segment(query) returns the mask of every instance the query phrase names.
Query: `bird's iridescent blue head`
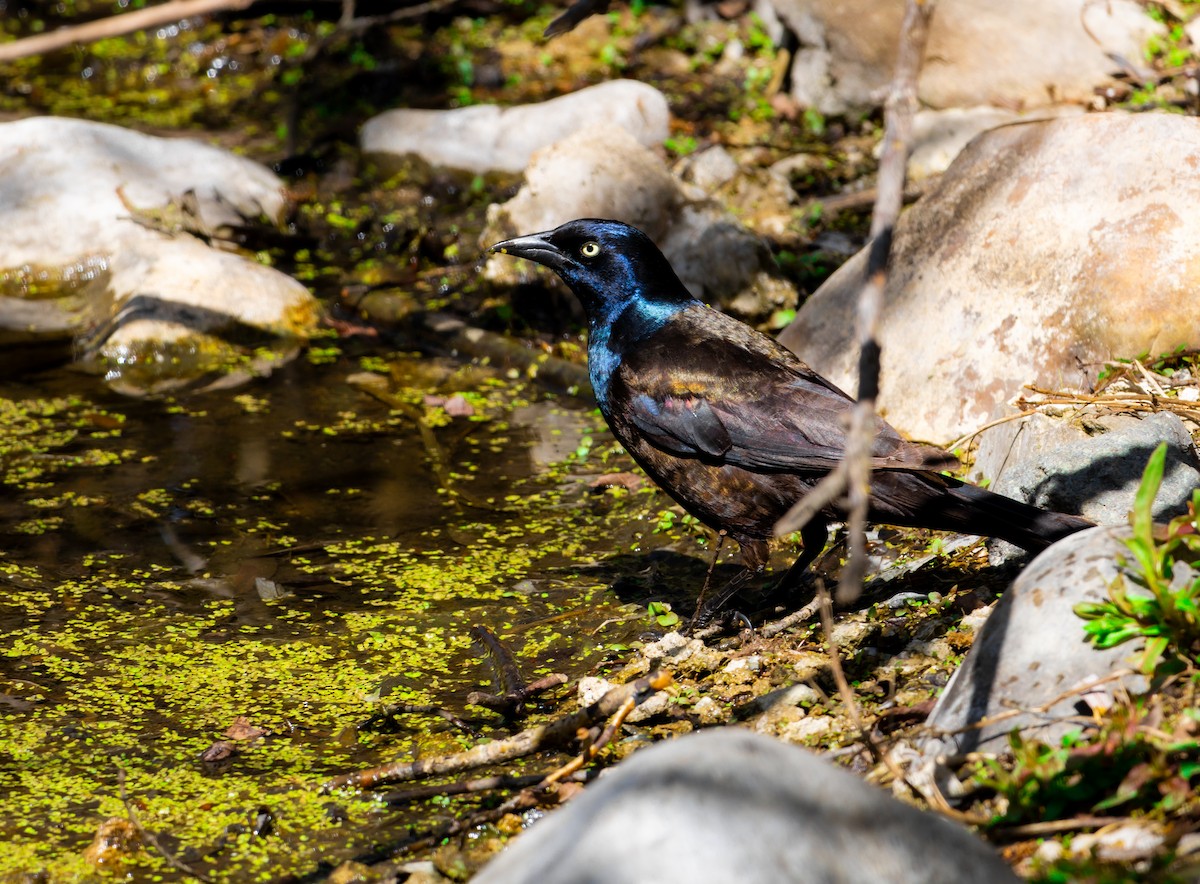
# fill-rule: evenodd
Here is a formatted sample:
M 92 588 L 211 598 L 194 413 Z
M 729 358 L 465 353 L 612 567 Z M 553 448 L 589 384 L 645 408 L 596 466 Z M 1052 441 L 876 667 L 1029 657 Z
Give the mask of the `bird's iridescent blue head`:
M 693 299 L 657 246 L 640 230 L 618 221 L 597 219 L 579 219 L 562 225 L 554 230 L 515 238 L 495 244 L 487 251 L 525 258 L 553 269 L 579 298 L 592 326 L 611 324 L 631 305 L 658 313 L 670 312 L 693 303 Z

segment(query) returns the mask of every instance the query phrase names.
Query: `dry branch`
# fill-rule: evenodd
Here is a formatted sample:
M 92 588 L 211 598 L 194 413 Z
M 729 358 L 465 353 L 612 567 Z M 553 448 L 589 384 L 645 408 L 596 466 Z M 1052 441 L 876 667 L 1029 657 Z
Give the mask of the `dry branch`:
M 935 4 L 934 0 L 907 0 L 895 73 L 885 104 L 885 132 L 867 263 L 867 278 L 858 298 L 857 331 L 860 350 L 858 400 L 853 413 L 846 462 L 850 516 L 848 521 L 849 553 L 836 594 L 839 602 L 845 604 L 859 597 L 867 564 L 865 529 L 870 489 L 870 455 L 875 433 L 875 405 L 879 390 L 880 354 L 878 331 L 894 231 L 902 207 L 906 167 L 912 137 L 913 119 L 917 105 L 917 82 Z
M 250 6 L 256 0 L 172 0 L 166 3 L 78 25 L 65 27 L 46 33 L 20 39 L 0 45 L 0 62 L 6 62 L 30 56 L 43 54 L 78 44 L 83 44 L 175 22 L 195 16 L 217 12 L 242 10 Z
M 936 0 L 907 0 L 896 67 L 885 105 L 885 132 L 871 230 L 866 276 L 857 304 L 857 335 L 860 348 L 858 400 L 852 411 L 846 453 L 839 465 L 776 524 L 777 537 L 798 530 L 825 506 L 846 492 L 849 504 L 848 531 L 849 553 L 841 578 L 836 599 L 843 604 L 859 597 L 866 568 L 865 528 L 870 489 L 870 453 L 875 433 L 875 403 L 878 394 L 880 351 L 877 335 L 894 229 L 903 204 L 906 166 L 917 99 L 917 80 Z
M 520 776 L 502 775 L 461 781 L 453 783 L 421 786 L 400 790 L 383 795 L 382 800 L 390 805 L 405 804 L 430 798 L 457 795 L 474 794 L 505 789 L 523 789 L 531 786 L 535 786 L 544 781 L 545 775 L 533 774 Z M 587 780 L 587 776 L 583 773 L 566 778 L 579 783 Z
M 509 738 L 478 745 L 465 752 L 413 761 L 399 762 L 336 777 L 324 784 L 324 792 L 343 787 L 369 788 L 382 783 L 411 781 L 425 777 L 456 773 L 525 756 L 537 751 L 570 742 L 581 728 L 588 728 L 615 713 L 631 697 L 637 705 L 644 702 L 648 697 L 672 684 L 670 674 L 656 672 L 627 684 L 612 689 L 593 704 L 549 723 L 523 731 Z

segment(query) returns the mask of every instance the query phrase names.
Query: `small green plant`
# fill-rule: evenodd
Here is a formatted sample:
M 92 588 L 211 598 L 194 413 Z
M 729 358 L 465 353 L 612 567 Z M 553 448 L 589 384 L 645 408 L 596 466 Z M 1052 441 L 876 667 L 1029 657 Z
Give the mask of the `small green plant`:
M 654 533 L 666 533 L 674 528 L 678 516 L 674 510 L 664 509 L 659 511 L 654 529 Z
M 695 152 L 698 146 L 698 142 L 693 136 L 677 136 L 668 137 L 663 143 L 665 148 L 672 153 L 681 157 L 689 155 Z
M 1058 746 L 1023 737 L 1015 729 L 1009 736 L 1011 759 L 985 757 L 977 761 L 972 781 L 997 793 L 991 825 L 1062 819 L 1080 811 L 1103 812 L 1119 807 L 1170 814 L 1185 805 L 1191 794 L 1190 778 L 1197 773 L 1195 740 L 1176 741 L 1161 732 L 1154 722 L 1160 711 L 1147 709 L 1139 700 L 1116 704 L 1102 728 L 1084 739 L 1078 730 L 1064 736 Z
M 648 603 L 648 614 L 656 621 L 658 625 L 664 628 L 673 628 L 679 624 L 680 620 L 679 616 L 673 612 L 669 603 L 656 601 Z
M 817 109 L 809 107 L 805 109 L 802 117 L 805 130 L 813 135 L 817 137 L 823 136 L 827 128 L 825 116 Z
M 1168 68 L 1175 68 L 1182 67 L 1194 58 L 1192 48 L 1188 43 L 1182 23 L 1175 23 L 1165 35 L 1153 35 L 1148 39 L 1145 51 L 1146 61 L 1159 61 Z
M 1160 543 L 1154 536 L 1152 506 L 1163 479 L 1167 446 L 1163 442 L 1150 457 L 1138 490 L 1131 518 L 1133 536 L 1126 541 L 1133 558 L 1133 567 L 1116 579 L 1110 589 L 1108 601 L 1081 603 L 1075 607 L 1076 614 L 1086 620 L 1085 635 L 1099 648 L 1109 648 L 1139 637 L 1146 641 L 1139 669 L 1147 675 L 1175 673 L 1194 666 L 1200 646 L 1200 574 L 1188 562 L 1200 559 L 1200 537 L 1197 520 L 1200 509 L 1200 488 L 1195 491 L 1187 514 L 1173 519 L 1167 527 L 1165 539 Z

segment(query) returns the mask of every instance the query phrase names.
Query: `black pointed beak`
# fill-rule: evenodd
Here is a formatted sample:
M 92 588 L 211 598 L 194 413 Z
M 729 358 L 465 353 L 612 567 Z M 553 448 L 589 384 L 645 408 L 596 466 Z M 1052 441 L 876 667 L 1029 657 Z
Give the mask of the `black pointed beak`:
M 489 253 L 499 253 L 524 258 L 556 270 L 564 266 L 566 255 L 546 238 L 550 232 L 544 232 L 519 237 L 493 244 L 488 250 Z

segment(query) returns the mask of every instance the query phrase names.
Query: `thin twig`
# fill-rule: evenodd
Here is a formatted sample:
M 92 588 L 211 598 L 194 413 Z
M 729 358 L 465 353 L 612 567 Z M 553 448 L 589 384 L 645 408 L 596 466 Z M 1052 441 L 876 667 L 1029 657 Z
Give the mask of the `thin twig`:
M 1056 834 L 1083 828 L 1100 828 L 1111 825 L 1130 823 L 1130 817 L 1120 817 L 1080 816 L 1071 819 L 1051 820 L 1014 826 L 1010 828 L 996 828 L 992 833 L 1007 836 L 1025 838 Z
M 761 628 L 760 633 L 764 638 L 771 638 L 794 626 L 811 620 L 814 615 L 818 613 L 821 606 L 821 598 L 816 598 L 803 607 L 779 620 L 766 624 Z
M 571 761 L 542 778 L 536 784 L 523 789 L 495 808 L 477 812 L 464 819 L 455 820 L 441 826 L 422 837 L 401 845 L 393 852 L 393 857 L 428 848 L 441 841 L 461 834 L 510 814 L 518 813 L 538 805 L 557 783 L 567 780 L 576 780 L 580 775 L 582 765 L 593 759 L 612 738 L 627 716 L 641 701 L 636 695 L 627 695 L 616 707 L 608 724 L 595 739 L 585 742 L 582 752 Z M 381 877 L 397 864 L 394 859 L 375 865 L 374 869 Z
M 468 733 L 474 734 L 478 733 L 471 725 L 449 710 L 442 707 L 431 704 L 398 703 L 384 705 L 378 712 L 371 716 L 371 722 L 406 714 L 417 714 L 434 715 L 442 718 L 455 727 Z
M 378 25 L 387 24 L 441 10 L 454 5 L 459 0 L 429 0 L 413 6 L 404 7 L 382 15 L 351 18 L 343 22 L 339 23 L 339 27 L 348 32 L 353 33 L 367 30 Z
M 846 489 L 846 463 L 844 459 L 796 503 L 774 526 L 775 537 L 781 537 L 799 530 L 809 522 L 823 509 L 843 494 Z
M 817 596 L 818 608 L 827 645 L 831 672 L 844 706 L 854 728 L 864 739 L 868 739 L 862 720 L 856 697 L 848 682 L 841 664 L 839 647 L 833 631 L 832 600 L 823 580 L 817 579 Z
M 1096 395 L 1052 391 L 1032 386 L 1026 387 L 1041 398 L 1032 399 L 1022 396 L 1013 402 L 1017 407 L 1032 408 L 1048 405 L 1094 406 L 1125 412 L 1145 411 L 1150 412 L 1168 411 L 1200 424 L 1200 410 L 1192 403 L 1170 397 L 1156 398 L 1143 393 L 1121 392 Z
M 799 209 L 798 214 L 806 217 L 819 207 L 822 218 L 827 220 L 841 211 L 857 211 L 874 206 L 878 196 L 878 188 L 868 187 L 863 189 L 816 198 L 811 200 Z M 932 176 L 917 182 L 911 182 L 906 185 L 903 198 L 906 203 L 912 203 L 924 195 L 939 176 Z
M 508 716 L 519 713 L 524 703 L 541 693 L 564 684 L 568 681 L 567 675 L 560 673 L 554 673 L 523 685 L 517 690 L 500 695 L 483 692 L 471 692 L 466 699 L 467 704 L 484 707 Z
M 973 723 L 954 729 L 944 729 L 927 728 L 927 732 L 935 736 L 951 736 L 984 728 L 1024 714 L 1045 714 L 1056 705 L 1072 697 L 1083 694 L 1101 685 L 1136 674 L 1132 669 L 1119 669 L 1108 674 L 1082 683 L 1059 694 L 1039 706 L 1015 708 L 990 716 L 986 716 Z
M 880 355 L 878 332 L 894 231 L 902 207 L 906 168 L 912 137 L 913 119 L 917 105 L 917 82 L 936 0 L 907 0 L 895 70 L 885 105 L 885 133 L 878 182 L 878 193 L 873 212 L 865 283 L 859 294 L 857 309 L 857 336 L 860 349 L 858 395 L 847 443 L 847 471 L 849 555 L 841 575 L 837 595 L 839 603 L 847 604 L 860 596 L 867 565 L 865 530 L 870 491 L 870 456 L 875 434 L 875 406 L 879 391 Z
M 501 775 L 448 783 L 414 787 L 385 794 L 380 798 L 389 805 L 403 804 L 435 797 L 469 794 L 474 794 L 502 789 L 522 789 L 536 785 L 546 779 L 543 773 L 519 776 Z
M 1164 391 L 1140 360 L 1135 359 L 1132 363 L 1142 377 L 1144 382 L 1144 386 L 1149 388 L 1148 391 L 1152 399 L 1162 398 L 1166 395 Z
M 947 451 L 954 452 L 971 441 L 977 436 L 985 431 L 1000 425 L 1029 416 L 1036 413 L 1036 409 L 1027 409 L 1014 414 L 1003 417 L 989 422 L 956 439 L 945 447 Z
M 696 601 L 696 611 L 703 611 L 703 603 L 709 589 L 711 579 L 727 534 L 726 529 L 721 529 L 717 535 L 718 539 L 711 559 L 709 565 L 703 585 Z
M 253 4 L 254 0 L 172 0 L 166 3 L 78 25 L 64 27 L 48 32 L 0 44 L 0 62 L 8 62 L 29 56 L 40 55 L 77 44 L 85 44 L 214 12 L 243 10 Z

